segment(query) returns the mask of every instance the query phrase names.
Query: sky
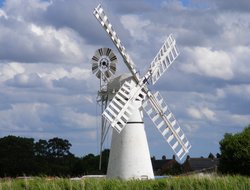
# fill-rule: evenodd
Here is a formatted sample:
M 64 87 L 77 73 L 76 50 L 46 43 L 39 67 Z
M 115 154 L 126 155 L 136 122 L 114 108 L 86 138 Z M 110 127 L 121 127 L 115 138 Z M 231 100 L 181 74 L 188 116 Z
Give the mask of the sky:
M 96 102 L 97 92 L 99 88 L 99 80 L 91 73 L 91 59 L 96 49 L 103 47 L 110 47 L 118 57 L 117 75 L 129 72 L 111 41 L 95 18 L 92 13 L 95 7 L 101 3 L 118 35 L 141 75 L 145 73 L 167 36 L 172 33 L 176 40 L 180 55 L 173 64 L 154 86 L 148 86 L 153 91 L 159 91 L 171 109 L 192 145 L 189 155 L 193 157 L 207 156 L 210 152 L 214 154 L 219 153 L 219 142 L 223 137 L 225 133 L 236 133 L 241 131 L 250 124 L 250 69 L 249 65 L 250 51 L 250 1 L 242 0 L 161 0 L 157 1 L 149 0 L 101 0 L 0 0 L 0 137 L 11 135 L 34 138 L 36 140 L 57 137 L 68 139 L 72 145 L 71 152 L 78 156 L 83 156 L 91 153 L 98 154 L 100 138 L 100 108 Z M 170 158 L 173 153 L 153 124 L 145 114 L 145 126 L 151 155 L 159 159 L 163 154 Z M 104 148 L 109 148 L 111 137 L 110 134 L 104 144 Z

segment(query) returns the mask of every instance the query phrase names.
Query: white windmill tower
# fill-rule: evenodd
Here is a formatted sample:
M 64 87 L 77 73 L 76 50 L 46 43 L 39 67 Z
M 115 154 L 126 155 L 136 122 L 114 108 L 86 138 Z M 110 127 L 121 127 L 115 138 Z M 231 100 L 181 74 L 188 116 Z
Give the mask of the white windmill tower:
M 107 178 L 136 179 L 146 178 L 150 179 L 154 178 L 152 168 L 144 126 L 143 120 L 142 109 L 143 108 L 155 125 L 158 130 L 171 147 L 178 158 L 181 159 L 186 155 L 191 147 L 189 142 L 180 127 L 174 116 L 167 106 L 159 92 L 152 94 L 147 86 L 149 79 L 154 85 L 157 81 L 173 62 L 179 54 L 176 47 L 176 40 L 170 35 L 165 42 L 150 65 L 149 69 L 143 77 L 140 77 L 133 62 L 125 50 L 125 49 L 109 21 L 101 5 L 98 5 L 95 9 L 93 13 L 104 29 L 108 34 L 121 55 L 126 65 L 131 73 L 131 77 L 120 77 L 110 83 L 110 86 L 121 86 L 112 99 L 102 114 L 104 118 L 108 121 L 114 130 L 113 130 L 110 154 L 107 174 Z

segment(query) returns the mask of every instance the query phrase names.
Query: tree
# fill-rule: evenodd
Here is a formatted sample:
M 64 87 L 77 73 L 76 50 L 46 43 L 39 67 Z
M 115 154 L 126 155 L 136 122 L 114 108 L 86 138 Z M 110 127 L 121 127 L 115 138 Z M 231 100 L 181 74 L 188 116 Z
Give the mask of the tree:
M 70 151 L 71 143 L 67 140 L 56 137 L 48 140 L 49 141 L 41 139 L 36 142 L 35 143 L 33 138 L 29 138 L 10 136 L 0 138 L 0 177 L 13 177 L 25 175 L 39 175 L 62 176 L 80 176 L 86 174 L 102 174 L 106 173 L 107 169 L 108 160 L 109 154 L 109 150 L 105 149 L 102 153 L 102 158 L 103 164 L 102 171 L 98 170 L 99 159 L 99 155 L 88 154 L 88 155 L 82 158 L 75 157 Z
M 213 159 L 216 157 L 210 152 L 210 155 L 209 153 L 208 158 Z
M 39 141 L 35 143 L 34 151 L 35 155 L 35 156 L 39 157 L 44 158 L 48 156 L 48 142 L 45 140 L 39 139 Z
M 68 140 L 59 138 L 58 137 L 54 137 L 54 138 L 49 140 L 48 142 L 47 149 L 48 147 L 48 152 L 49 156 L 53 157 L 54 158 L 63 158 L 63 157 L 72 155 L 69 150 L 72 145 L 71 145 Z
M 221 156 L 221 154 L 217 153 L 216 156 L 216 158 L 220 158 Z
M 35 143 L 34 148 L 35 159 L 36 161 L 37 174 L 44 175 L 48 174 L 48 172 L 50 169 L 48 158 L 48 142 L 46 140 L 40 139 L 39 141 Z
M 34 174 L 36 169 L 35 166 L 35 162 L 33 149 L 34 145 L 34 139 L 32 138 L 27 138 L 11 136 L 7 136 L 0 139 L 0 176 L 12 176 L 14 177 L 20 175 L 32 175 Z
M 68 176 L 72 174 L 72 168 L 74 164 L 75 159 L 74 155 L 70 152 L 70 147 L 72 146 L 69 142 L 68 140 L 59 138 L 58 137 L 54 137 L 54 138 L 48 140 L 47 149 L 47 157 L 46 157 L 48 164 L 49 167 L 47 171 L 47 174 L 55 176 Z
M 102 152 L 102 166 L 101 170 L 103 174 L 106 174 L 107 172 L 108 163 L 109 159 L 110 150 L 108 149 L 104 149 Z M 100 158 L 98 155 L 98 160 Z
M 182 168 L 181 164 L 180 164 L 176 161 L 174 161 L 171 165 L 171 167 L 167 168 L 165 172 L 164 171 L 164 175 L 178 175 L 182 173 Z
M 219 169 L 222 173 L 239 174 L 246 175 L 250 175 L 250 125 L 244 129 L 243 132 L 234 134 L 230 134 L 226 133 L 223 138 L 220 142 L 221 157 L 220 158 Z
M 93 154 L 89 154 L 85 156 L 84 156 L 82 160 L 83 162 L 84 167 L 85 165 L 85 173 L 88 174 L 93 174 L 97 173 L 99 169 L 98 170 L 99 161 L 99 157 L 98 157 Z

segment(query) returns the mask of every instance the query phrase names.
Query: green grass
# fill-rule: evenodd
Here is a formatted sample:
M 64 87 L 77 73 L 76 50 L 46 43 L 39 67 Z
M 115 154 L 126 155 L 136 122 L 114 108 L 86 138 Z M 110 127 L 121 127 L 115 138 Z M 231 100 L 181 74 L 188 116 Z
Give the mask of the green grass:
M 143 181 L 137 180 L 124 181 L 120 180 L 98 179 L 92 179 L 72 180 L 65 178 L 55 178 L 51 179 L 45 178 L 19 179 L 2 179 L 0 182 L 0 190 L 116 190 L 120 189 L 129 190 L 250 190 L 250 178 L 241 176 L 211 176 L 213 177 L 205 176 L 200 177 L 198 176 L 183 176 L 179 177 Z

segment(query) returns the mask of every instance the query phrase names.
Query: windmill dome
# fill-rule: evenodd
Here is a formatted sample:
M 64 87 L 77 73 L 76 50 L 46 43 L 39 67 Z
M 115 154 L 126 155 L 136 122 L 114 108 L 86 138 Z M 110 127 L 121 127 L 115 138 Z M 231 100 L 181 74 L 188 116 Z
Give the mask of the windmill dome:
M 108 93 L 109 95 L 109 97 L 111 100 L 116 93 L 121 87 L 125 81 L 133 80 L 133 78 L 132 74 L 128 73 L 124 73 L 126 74 L 123 74 L 111 79 L 110 80 L 107 86 Z

